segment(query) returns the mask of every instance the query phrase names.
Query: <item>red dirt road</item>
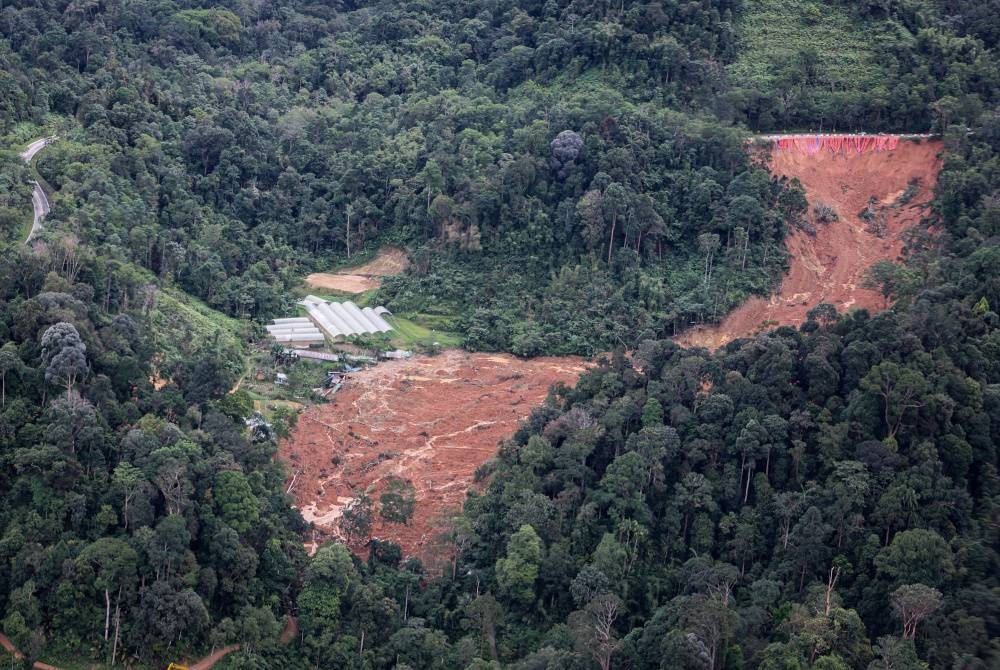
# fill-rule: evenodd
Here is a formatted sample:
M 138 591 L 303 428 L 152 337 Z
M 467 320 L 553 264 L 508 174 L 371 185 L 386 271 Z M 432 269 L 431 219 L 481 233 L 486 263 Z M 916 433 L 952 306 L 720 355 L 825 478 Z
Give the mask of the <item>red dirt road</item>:
M 371 498 L 377 500 L 386 477 L 396 476 L 411 480 L 416 488 L 416 510 L 409 526 L 376 524 L 372 536 L 400 543 L 406 553 L 426 560 L 444 557 L 435 555 L 440 519 L 447 513 L 460 509 L 477 468 L 496 453 L 498 442 L 512 435 L 520 421 L 544 400 L 551 385 L 561 382 L 572 385 L 588 365 L 578 358 L 539 358 L 523 361 L 507 355 L 475 354 L 451 349 L 435 357 L 419 356 L 403 361 L 388 361 L 351 377 L 329 404 L 311 407 L 301 414 L 291 437 L 279 445 L 279 456 L 289 463 L 295 475 L 292 494 L 303 516 L 328 537 L 340 537 L 336 526 L 345 506 L 356 496 L 372 486 Z
M 842 312 L 854 307 L 877 311 L 886 307 L 879 292 L 860 288 L 865 270 L 879 260 L 898 261 L 903 248 L 902 233 L 926 217 L 941 164 L 938 154 L 943 149 L 940 141 L 928 140 L 921 142 L 901 141 L 896 149 L 890 151 L 834 154 L 825 151 L 811 155 L 789 152 L 774 152 L 771 156 L 771 169 L 775 174 L 798 178 L 804 188 L 810 206 L 808 215 L 816 230 L 815 237 L 797 228 L 785 240 L 791 256 L 789 271 L 777 292 L 768 299 L 753 297 L 728 315 L 719 326 L 691 329 L 674 338 L 679 344 L 715 349 L 739 337 L 749 336 L 780 325 L 798 325 L 805 321 L 807 312 L 820 303 L 832 303 Z M 867 224 L 857 215 L 868 206 L 871 196 L 877 200 L 876 211 L 885 216 L 886 234 L 881 238 L 867 231 Z M 833 206 L 840 220 L 826 224 L 815 222 L 813 208 L 817 202 Z M 913 180 L 917 180 L 918 190 L 908 203 L 899 205 L 899 199 Z
M 24 658 L 23 653 L 15 647 L 6 635 L 0 633 L 0 646 L 9 653 L 14 656 L 15 659 L 20 660 Z M 61 668 L 40 661 L 36 661 L 33 665 L 34 670 L 61 670 Z

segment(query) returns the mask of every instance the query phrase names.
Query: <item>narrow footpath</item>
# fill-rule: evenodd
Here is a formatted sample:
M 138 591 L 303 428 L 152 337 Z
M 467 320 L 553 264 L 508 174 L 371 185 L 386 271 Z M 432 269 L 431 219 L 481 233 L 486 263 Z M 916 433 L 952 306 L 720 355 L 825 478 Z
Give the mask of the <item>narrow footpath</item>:
M 8 637 L 2 633 L 0 633 L 0 646 L 9 653 L 17 660 L 20 660 L 24 658 L 23 653 L 19 650 L 16 647 Z M 37 670 L 62 670 L 62 668 L 38 661 L 33 664 L 33 667 Z
M 209 670 L 225 656 L 240 649 L 241 644 L 232 644 L 221 648 L 189 666 L 191 670 Z M 279 639 L 282 644 L 287 644 L 293 641 L 298 634 L 298 622 L 296 616 L 288 616 Z M 0 632 L 0 646 L 18 660 L 24 659 L 23 654 L 6 635 Z M 34 670 L 64 670 L 61 668 L 39 661 L 33 664 Z

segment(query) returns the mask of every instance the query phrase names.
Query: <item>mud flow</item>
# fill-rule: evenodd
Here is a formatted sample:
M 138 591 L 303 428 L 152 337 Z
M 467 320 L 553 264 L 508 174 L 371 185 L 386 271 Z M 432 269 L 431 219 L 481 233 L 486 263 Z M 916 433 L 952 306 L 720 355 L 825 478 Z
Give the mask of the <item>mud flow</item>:
M 416 490 L 416 511 L 409 525 L 375 523 L 372 536 L 400 543 L 406 554 L 432 560 L 441 553 L 440 540 L 443 518 L 460 510 L 478 467 L 495 454 L 500 441 L 511 436 L 521 421 L 544 400 L 551 385 L 561 382 L 571 386 L 588 365 L 577 358 L 538 358 L 524 361 L 507 355 L 475 354 L 451 349 L 433 357 L 422 356 L 400 361 L 389 361 L 353 375 L 328 404 L 311 407 L 301 414 L 291 437 L 280 444 L 279 455 L 292 468 L 291 493 L 306 520 L 314 523 L 320 537 L 342 538 L 337 525 L 344 509 L 354 497 L 371 487 L 371 496 L 377 500 L 386 479 L 394 476 L 411 480 Z
M 942 142 L 936 140 L 900 141 L 894 149 L 859 153 L 854 151 L 805 153 L 792 151 L 772 151 L 769 158 L 771 172 L 800 180 L 809 203 L 808 218 L 815 235 L 797 228 L 785 239 L 791 266 L 778 291 L 768 299 L 754 297 L 728 315 L 718 326 L 691 329 L 674 339 L 680 344 L 715 349 L 733 340 L 783 325 L 798 325 L 806 320 L 806 313 L 820 303 L 832 303 L 840 312 L 859 307 L 879 312 L 888 306 L 879 292 L 861 287 L 865 270 L 880 260 L 901 261 L 905 231 L 927 218 L 941 163 Z M 817 212 L 817 205 L 828 209 L 826 219 L 837 218 L 824 222 Z

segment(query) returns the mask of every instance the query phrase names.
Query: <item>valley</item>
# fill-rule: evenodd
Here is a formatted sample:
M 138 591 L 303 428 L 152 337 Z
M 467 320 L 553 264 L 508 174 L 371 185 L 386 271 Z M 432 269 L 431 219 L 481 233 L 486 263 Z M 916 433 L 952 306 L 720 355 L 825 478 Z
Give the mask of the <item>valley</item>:
M 12 0 L 0 6 L 0 665 L 69 670 L 981 670 L 1000 666 L 1000 8 L 997 0 L 383 1 Z

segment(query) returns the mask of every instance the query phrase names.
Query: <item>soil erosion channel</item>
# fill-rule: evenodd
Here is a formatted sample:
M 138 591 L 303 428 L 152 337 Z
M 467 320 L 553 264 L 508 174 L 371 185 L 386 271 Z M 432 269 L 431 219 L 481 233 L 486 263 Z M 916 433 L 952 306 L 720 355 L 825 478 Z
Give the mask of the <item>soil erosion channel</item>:
M 929 206 L 941 166 L 942 143 L 936 139 L 920 142 L 900 141 L 897 148 L 880 152 L 804 153 L 772 151 L 770 164 L 773 174 L 799 179 L 809 202 L 808 219 L 815 229 L 815 236 L 797 228 L 785 240 L 791 257 L 789 270 L 776 294 L 767 299 L 754 297 L 728 315 L 719 326 L 692 329 L 675 338 L 681 345 L 717 348 L 737 338 L 749 336 L 778 325 L 798 325 L 805 321 L 807 312 L 818 304 L 831 303 L 841 311 L 862 307 L 876 312 L 887 307 L 879 292 L 861 287 L 865 270 L 880 260 L 899 261 L 904 244 L 903 233 L 929 214 Z M 828 223 L 817 222 L 815 207 L 819 204 L 830 206 L 839 219 Z M 871 225 L 859 215 L 867 209 L 885 227 L 880 237 L 871 231 Z
M 478 467 L 496 453 L 498 442 L 512 435 L 519 422 L 544 400 L 551 385 L 561 382 L 572 385 L 588 365 L 580 358 L 539 358 L 523 361 L 507 355 L 475 354 L 450 349 L 435 357 L 419 356 L 403 361 L 389 361 L 352 376 L 329 404 L 313 406 L 301 414 L 292 435 L 279 446 L 279 453 L 295 473 L 291 492 L 303 516 L 325 534 L 338 537 L 337 523 L 347 503 L 372 485 L 371 497 L 377 501 L 387 476 L 412 480 L 416 491 L 416 510 L 410 524 L 385 526 L 376 519 L 372 536 L 398 542 L 407 554 L 433 559 L 442 516 L 460 509 Z

